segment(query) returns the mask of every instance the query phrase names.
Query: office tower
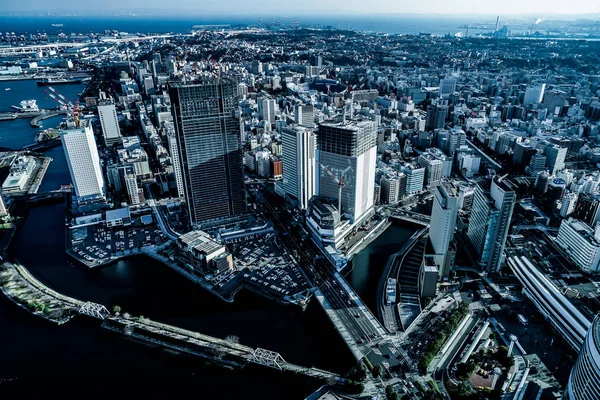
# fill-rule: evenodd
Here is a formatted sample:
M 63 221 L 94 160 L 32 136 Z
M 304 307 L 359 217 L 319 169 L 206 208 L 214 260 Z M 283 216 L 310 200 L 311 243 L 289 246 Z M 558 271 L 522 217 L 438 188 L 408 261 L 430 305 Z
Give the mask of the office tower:
M 129 204 L 136 205 L 140 204 L 139 189 L 137 183 L 137 179 L 135 174 L 132 170 L 130 173 L 126 174 L 124 178 L 125 180 L 125 184 L 128 196 Z
M 515 143 L 513 157 L 512 159 L 514 164 L 524 166 L 529 165 L 530 162 L 533 155 L 537 153 L 535 146 L 528 140 L 524 141 Z
M 440 82 L 439 93 L 440 98 L 445 99 L 447 99 L 450 95 L 454 93 L 456 89 L 457 79 L 456 77 L 452 77 L 450 78 L 442 79 Z
M 564 169 L 565 165 L 565 161 L 568 149 L 565 147 L 561 147 L 555 144 L 547 145 L 544 152 L 546 157 L 546 165 L 550 171 L 550 174 L 553 175 L 560 171 Z
M 252 62 L 251 71 L 254 75 L 258 75 L 262 74 L 263 70 L 263 64 L 259 60 L 255 60 Z
M 321 67 L 322 65 L 322 57 L 319 55 L 311 55 L 310 58 L 310 63 L 312 66 Z
M 512 151 L 517 141 L 517 136 L 506 132 L 503 132 L 498 135 L 496 140 L 494 149 L 493 150 L 497 153 L 501 155 L 507 154 L 507 153 Z
M 258 101 L 258 112 L 262 117 L 264 121 L 270 125 L 273 125 L 275 122 L 275 106 L 276 104 L 274 99 L 266 98 L 259 98 Z
M 304 105 L 296 104 L 294 108 L 294 114 L 295 124 L 311 128 L 315 126 L 314 117 L 314 105 Z
M 490 190 L 484 190 L 479 184 L 475 190 L 473 205 L 467 236 L 474 248 L 482 268 L 488 272 L 497 272 L 502 264 L 505 243 L 509 229 L 516 197 L 514 192 L 500 177 L 496 176 L 492 180 Z
M 439 276 L 440 280 L 444 280 L 448 278 L 453 258 L 453 252 L 449 250 L 449 246 L 453 238 L 458 210 L 459 196 L 458 190 L 451 181 L 444 179 L 439 186 L 435 187 L 429 234 L 429 238 L 434 252 L 434 259 L 439 268 Z
M 239 121 L 237 117 L 238 103 L 238 83 L 232 78 L 223 78 L 205 77 L 201 80 L 190 83 L 174 83 L 170 85 L 170 96 L 172 104 L 185 196 L 191 221 L 195 225 L 201 222 L 218 218 L 226 218 L 246 211 L 243 168 Z
M 546 157 L 540 152 L 536 152 L 531 158 L 529 165 L 527 166 L 525 170 L 529 175 L 534 176 L 541 172 L 545 170 L 546 164 Z
M 600 226 L 596 226 L 596 232 L 588 225 L 585 222 L 571 218 L 567 220 L 562 220 L 556 240 L 556 244 L 563 248 L 568 258 L 578 267 L 583 271 L 587 273 L 597 273 L 600 268 L 600 237 L 599 233 Z
M 457 150 L 462 146 L 466 144 L 466 136 L 465 132 L 461 129 L 452 129 L 450 130 L 446 130 L 436 131 L 437 137 L 436 141 L 437 147 L 441 150 L 451 158 L 453 158 Z
M 593 321 L 586 335 L 577 360 L 572 370 L 562 399 L 565 400 L 595 400 L 600 399 L 600 316 L 597 315 Z
M 595 226 L 600 220 L 600 201 L 597 197 L 587 194 L 580 194 L 577 200 L 572 217 L 585 222 L 586 223 L 591 226 Z
M 90 126 L 86 126 L 81 128 L 71 129 L 61 132 L 61 138 L 69 170 L 78 202 L 83 203 L 105 200 L 105 187 L 96 143 L 93 132 Z
M 106 147 L 111 147 L 113 144 L 121 142 L 121 134 L 115 106 L 110 100 L 101 100 L 97 106 L 104 139 Z
M 176 184 L 177 192 L 177 197 L 184 197 L 185 194 L 184 189 L 183 178 L 177 140 L 177 136 L 175 132 L 174 128 L 171 124 L 171 129 L 167 129 L 167 138 L 173 171 L 174 176 Z
M 548 109 L 549 113 L 557 115 L 561 112 L 563 106 L 567 103 L 568 95 L 565 91 L 554 89 L 545 93 L 543 101 L 543 105 Z
M 418 165 L 425 168 L 425 175 L 424 186 L 428 187 L 432 187 L 437 185 L 440 181 L 443 175 L 443 162 L 434 157 L 433 155 L 426 152 L 420 155 L 418 159 Z
M 397 177 L 393 177 L 383 176 L 381 179 L 381 199 L 384 203 L 391 204 L 396 204 L 400 199 L 400 179 Z
M 321 166 L 317 175 L 317 190 L 319 196 L 338 199 L 338 181 L 342 179 L 344 184 L 341 193 L 342 209 L 340 213 L 347 216 L 353 223 L 357 223 L 371 212 L 373 206 L 376 165 L 376 152 L 377 124 L 372 121 L 361 121 L 355 120 L 347 122 L 340 120 L 332 120 L 320 124 L 317 137 L 318 146 L 317 159 Z M 327 170 L 335 176 L 335 180 L 328 174 Z
M 286 194 L 295 198 L 298 202 L 299 209 L 307 209 L 309 200 L 315 195 L 316 175 L 316 164 L 315 160 L 317 140 L 314 132 L 307 128 L 299 126 L 287 127 L 282 129 L 282 135 L 283 188 Z
M 449 110 L 447 105 L 438 105 L 436 108 L 435 114 L 434 125 L 432 129 L 443 129 L 445 125 L 445 122 L 447 118 Z
M 427 105 L 426 112 L 426 125 L 425 129 L 428 131 L 432 131 L 435 124 L 435 111 L 436 109 L 435 105 L 431 104 Z
M 425 177 L 425 168 L 421 167 L 417 167 L 413 165 L 411 165 L 403 169 L 403 171 L 406 175 L 406 194 L 409 195 L 419 193 L 423 190 L 424 181 Z
M 545 83 L 540 85 L 528 86 L 524 96 L 523 105 L 528 106 L 526 105 L 541 103 L 544 97 L 544 94 L 546 85 Z

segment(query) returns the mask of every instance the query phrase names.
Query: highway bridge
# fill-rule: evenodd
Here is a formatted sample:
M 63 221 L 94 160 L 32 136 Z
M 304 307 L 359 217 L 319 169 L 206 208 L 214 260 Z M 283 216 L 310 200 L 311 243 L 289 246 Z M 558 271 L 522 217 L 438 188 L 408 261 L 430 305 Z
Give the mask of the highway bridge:
M 0 47 L 0 56 L 9 56 L 29 54 L 37 53 L 41 51 L 54 50 L 60 50 L 68 48 L 77 47 L 83 47 L 88 44 L 82 43 L 76 43 L 59 42 L 55 43 L 34 45 L 21 46 L 7 47 Z

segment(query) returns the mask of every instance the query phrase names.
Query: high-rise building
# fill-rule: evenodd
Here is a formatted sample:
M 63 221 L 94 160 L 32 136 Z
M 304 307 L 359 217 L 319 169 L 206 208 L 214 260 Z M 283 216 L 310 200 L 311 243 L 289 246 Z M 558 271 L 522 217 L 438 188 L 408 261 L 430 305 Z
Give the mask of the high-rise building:
M 438 106 L 432 105 L 427 106 L 426 129 L 427 131 L 431 131 L 437 129 L 443 129 L 445 125 L 445 121 L 448 115 L 448 106 L 439 104 Z
M 366 120 L 362 121 L 356 120 L 345 122 L 340 119 L 328 121 L 320 124 L 317 137 L 318 144 L 317 159 L 322 166 L 317 175 L 317 190 L 319 196 L 338 199 L 338 183 L 327 172 L 325 168 L 336 176 L 338 180 L 343 180 L 341 213 L 354 223 L 358 223 L 372 211 L 374 200 L 374 192 L 376 165 L 376 152 L 377 126 L 375 122 Z
M 307 105 L 295 104 L 294 110 L 295 124 L 311 128 L 315 126 L 314 117 L 314 105 Z
M 531 104 L 541 103 L 544 97 L 544 94 L 546 85 L 545 83 L 540 85 L 528 86 L 524 96 L 523 105 L 527 106 Z
M 546 165 L 550 171 L 550 174 L 553 175 L 565 168 L 565 161 L 568 149 L 555 144 L 550 145 L 546 146 L 545 151 L 546 161 Z
M 309 200 L 315 195 L 316 175 L 316 164 L 315 160 L 317 141 L 315 133 L 310 129 L 300 126 L 285 127 L 282 132 L 283 189 L 287 195 L 292 196 L 298 201 L 298 206 L 302 209 L 307 209 Z
M 570 218 L 567 220 L 562 220 L 560 228 L 556 239 L 556 243 L 563 248 L 569 259 L 583 271 L 589 273 L 597 273 L 600 269 L 600 226 L 596 226 L 596 232 L 584 222 Z
M 546 165 L 547 157 L 539 152 L 538 152 L 532 156 L 529 164 L 525 170 L 529 175 L 534 176 L 545 170 Z
M 600 399 L 600 316 L 596 316 L 591 325 L 587 333 L 579 354 L 578 358 L 572 370 L 566 387 L 563 396 L 562 400 L 595 400 Z
M 600 222 L 600 201 L 597 197 L 587 194 L 579 194 L 572 217 L 576 219 L 580 220 L 584 222 L 590 226 L 596 226 L 597 223 Z
M 79 203 L 93 202 L 105 200 L 105 187 L 96 143 L 93 132 L 90 126 L 86 126 L 81 128 L 71 129 L 61 132 L 61 139 L 76 196 Z
M 415 194 L 423 191 L 423 188 L 425 176 L 425 168 L 421 167 L 417 167 L 413 165 L 411 165 L 403 169 L 407 179 L 406 184 L 406 195 Z
M 425 177 L 424 186 L 428 187 L 432 187 L 437 185 L 440 181 L 443 175 L 443 162 L 439 160 L 429 153 L 425 152 L 419 156 L 418 161 L 419 166 L 425 168 Z
M 459 194 L 457 189 L 451 181 L 445 179 L 434 189 L 434 196 L 429 233 L 429 237 L 434 253 L 434 259 L 439 269 L 439 278 L 443 280 L 448 278 L 453 258 L 452 251 L 448 249 L 451 241 L 452 241 L 456 224 L 457 212 L 458 212 Z
M 454 93 L 456 89 L 457 79 L 456 77 L 451 77 L 444 79 L 440 80 L 439 94 L 440 98 L 445 99 L 447 99 L 450 95 Z
M 516 198 L 515 192 L 503 181 L 502 177 L 495 176 L 492 180 L 489 192 L 478 185 L 475 190 L 473 205 L 467 235 L 477 254 L 481 267 L 488 272 L 497 272 L 501 266 L 503 261 L 505 244 L 509 229 Z
M 175 179 L 178 197 L 184 197 L 185 195 L 182 172 L 181 167 L 181 162 L 179 156 L 179 152 L 177 140 L 177 136 L 175 133 L 174 127 L 171 123 L 170 128 L 171 129 L 167 129 L 167 139 L 169 148 L 169 152 L 171 157 L 171 161 L 173 168 L 173 174 Z
M 226 78 L 205 77 L 201 80 L 190 83 L 174 83 L 170 85 L 170 96 L 172 105 L 186 201 L 192 225 L 209 220 L 229 217 L 246 211 L 240 128 L 238 117 L 238 84 L 234 79 Z
M 268 98 L 259 98 L 258 101 L 258 112 L 262 117 L 264 121 L 270 125 L 275 124 L 275 106 L 276 104 L 274 99 Z
M 115 106 L 111 100 L 101 100 L 97 106 L 104 140 L 106 146 L 109 147 L 116 143 L 121 143 L 121 134 Z
M 396 204 L 400 199 L 400 179 L 397 177 L 393 177 L 383 176 L 381 179 L 381 199 L 384 203 L 391 204 Z

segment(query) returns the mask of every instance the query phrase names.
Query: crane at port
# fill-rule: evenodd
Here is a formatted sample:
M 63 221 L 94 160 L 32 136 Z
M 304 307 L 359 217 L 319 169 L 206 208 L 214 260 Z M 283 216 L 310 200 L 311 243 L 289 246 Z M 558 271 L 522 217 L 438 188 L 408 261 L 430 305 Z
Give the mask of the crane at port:
M 52 86 L 48 86 L 48 90 L 45 90 L 46 94 L 55 101 L 63 108 L 71 112 L 73 116 L 73 120 L 76 127 L 79 127 L 80 123 L 79 117 L 80 115 L 79 99 L 74 104 L 69 100 L 57 91 Z
M 330 171 L 330 170 L 318 160 L 316 161 L 320 166 L 332 179 L 338 186 L 338 211 L 341 217 L 342 211 L 342 190 L 345 185 L 344 179 L 343 175 L 339 180 L 336 175 Z

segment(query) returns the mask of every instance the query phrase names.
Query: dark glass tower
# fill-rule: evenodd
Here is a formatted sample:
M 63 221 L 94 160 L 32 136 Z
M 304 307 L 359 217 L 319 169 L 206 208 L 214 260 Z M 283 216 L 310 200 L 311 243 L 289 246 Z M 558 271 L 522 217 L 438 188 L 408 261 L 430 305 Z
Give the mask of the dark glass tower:
M 185 195 L 191 220 L 193 225 L 210 220 L 227 217 L 245 212 L 246 206 L 244 187 L 243 165 L 239 119 L 236 114 L 238 107 L 238 83 L 232 79 L 211 77 L 189 83 L 170 83 L 170 94 L 179 150 Z

